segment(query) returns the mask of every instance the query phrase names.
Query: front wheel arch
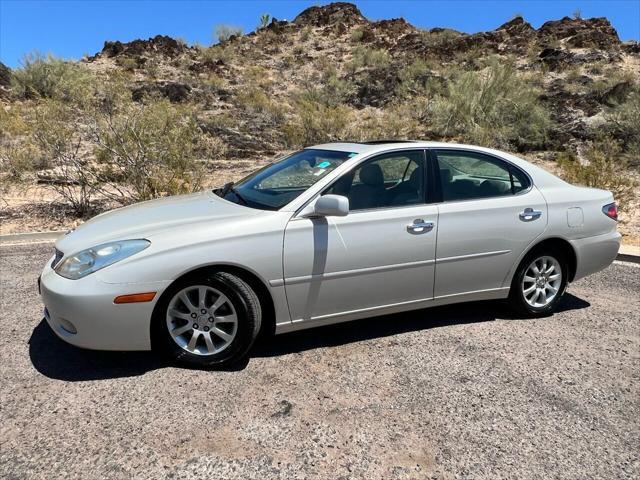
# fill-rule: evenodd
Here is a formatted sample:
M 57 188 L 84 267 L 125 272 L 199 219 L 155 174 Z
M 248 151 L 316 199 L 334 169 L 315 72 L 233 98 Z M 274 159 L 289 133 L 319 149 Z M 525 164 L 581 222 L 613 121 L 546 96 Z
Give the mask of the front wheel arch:
M 207 273 L 217 273 L 215 272 L 227 273 L 238 277 L 250 286 L 254 291 L 258 298 L 262 312 L 262 321 L 259 336 L 272 336 L 275 332 L 275 307 L 273 298 L 268 288 L 262 279 L 252 272 L 246 269 L 234 265 L 222 264 L 213 264 L 208 266 L 199 267 L 184 273 L 172 281 L 166 288 L 156 303 L 151 319 L 155 315 L 157 306 L 161 304 L 160 300 L 164 297 L 166 292 L 170 291 L 171 287 L 175 284 L 191 277 L 197 277 Z M 151 341 L 151 347 L 153 350 L 155 341 L 153 331 L 153 322 L 150 322 L 149 329 L 149 333 Z

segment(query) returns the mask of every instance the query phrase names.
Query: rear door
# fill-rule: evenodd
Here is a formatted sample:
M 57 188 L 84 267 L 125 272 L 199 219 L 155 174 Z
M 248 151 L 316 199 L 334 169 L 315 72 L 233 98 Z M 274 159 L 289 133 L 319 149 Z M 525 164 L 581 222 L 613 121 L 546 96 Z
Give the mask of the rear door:
M 450 149 L 439 149 L 432 152 L 437 159 L 441 193 L 436 259 L 436 277 L 434 297 L 439 297 L 506 288 L 505 280 L 510 270 L 521 254 L 546 229 L 547 217 L 547 206 L 543 197 L 523 171 L 502 159 L 473 151 Z

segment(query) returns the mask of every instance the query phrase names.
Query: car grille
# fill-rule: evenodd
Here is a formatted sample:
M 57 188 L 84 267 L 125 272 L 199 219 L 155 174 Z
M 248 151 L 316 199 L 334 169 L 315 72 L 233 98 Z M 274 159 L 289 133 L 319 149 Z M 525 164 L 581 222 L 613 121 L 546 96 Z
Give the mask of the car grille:
M 55 249 L 55 255 L 53 260 L 51 264 L 51 268 L 55 268 L 56 266 L 64 256 L 63 252 L 62 252 L 57 249 Z

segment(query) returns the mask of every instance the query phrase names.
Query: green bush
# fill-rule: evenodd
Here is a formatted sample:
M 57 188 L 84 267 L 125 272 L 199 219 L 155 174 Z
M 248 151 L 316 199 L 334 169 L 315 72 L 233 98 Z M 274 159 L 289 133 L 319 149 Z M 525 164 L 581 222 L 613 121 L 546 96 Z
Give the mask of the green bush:
M 215 26 L 214 33 L 215 38 L 221 43 L 227 42 L 231 37 L 236 36 L 243 36 L 243 31 L 242 27 L 235 26 L 226 24 L 219 24 Z
M 174 106 L 167 99 L 147 105 L 130 104 L 117 113 L 111 112 L 98 119 L 93 138 L 96 146 L 96 157 L 100 165 L 100 173 L 104 178 L 115 179 L 127 189 L 103 192 L 121 203 L 146 200 L 168 194 L 185 193 L 199 189 L 203 169 L 198 161 L 207 146 L 204 141 L 204 135 L 191 112 L 185 107 Z
M 44 98 L 68 101 L 81 100 L 87 95 L 87 91 L 91 85 L 91 79 L 87 72 L 78 65 L 61 60 L 50 54 L 46 56 L 34 51 L 24 57 L 19 68 L 14 70 L 12 76 L 12 90 L 17 97 L 23 99 L 33 99 Z
M 298 147 L 342 139 L 346 128 L 349 123 L 351 112 L 346 106 L 331 106 L 299 96 L 294 104 L 295 117 L 286 123 L 283 127 L 284 140 L 287 147 Z
M 629 210 L 635 197 L 635 193 L 638 183 L 629 173 L 629 167 L 621 148 L 620 144 L 613 140 L 605 137 L 591 145 L 584 153 L 584 163 L 580 162 L 575 155 L 565 153 L 556 158 L 561 170 L 561 176 L 568 182 L 585 186 L 604 189 L 611 191 L 621 210 Z
M 359 46 L 353 49 L 352 58 L 351 62 L 347 66 L 347 70 L 352 73 L 362 69 L 379 70 L 387 68 L 391 65 L 391 57 L 386 51 L 378 49 L 374 49 L 362 46 Z
M 636 165 L 640 164 L 640 85 L 635 85 L 633 89 L 625 101 L 611 108 L 605 115 L 605 129 L 611 134 L 622 141 L 623 149 L 631 156 L 630 163 Z
M 35 123 L 33 127 L 33 137 L 43 155 L 51 163 L 52 169 L 47 185 L 61 197 L 77 216 L 84 217 L 90 214 L 93 209 L 92 204 L 100 189 L 100 182 L 92 165 L 90 152 L 85 149 L 88 136 L 87 125 L 88 121 L 83 112 L 67 103 L 56 100 L 44 100 L 37 107 L 35 111 Z
M 470 142 L 507 149 L 512 148 L 523 150 L 543 147 L 551 124 L 549 113 L 538 100 L 538 91 L 529 82 L 519 77 L 513 65 L 496 63 L 481 72 L 464 72 L 453 75 L 448 84 L 445 94 L 438 97 L 433 106 L 433 125 L 436 132 L 446 137 L 457 137 Z
M 432 96 L 436 93 L 442 93 L 443 89 L 442 82 L 437 81 L 434 75 L 434 66 L 422 59 L 418 59 L 401 69 L 398 74 L 400 80 L 395 92 L 397 96 L 403 99 L 411 98 L 420 95 Z

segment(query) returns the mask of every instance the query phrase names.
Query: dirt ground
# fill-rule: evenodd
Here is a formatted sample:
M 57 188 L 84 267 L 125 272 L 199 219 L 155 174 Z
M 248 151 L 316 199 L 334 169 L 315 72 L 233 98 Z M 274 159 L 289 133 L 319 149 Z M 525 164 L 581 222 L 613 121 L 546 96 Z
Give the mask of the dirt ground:
M 84 221 L 71 215 L 61 202 L 59 198 L 49 187 L 32 182 L 18 185 L 10 185 L 2 195 L 0 203 L 0 235 L 57 230 L 65 231 L 73 228 Z M 229 181 L 236 181 L 263 166 L 274 159 L 265 159 L 241 161 L 223 161 L 217 162 L 213 171 L 207 174 L 203 181 L 203 188 L 209 189 L 220 186 Z M 623 234 L 623 243 L 629 245 L 640 246 L 640 205 L 634 204 L 631 208 L 620 213 L 619 231 Z M 557 168 L 555 162 L 545 161 L 535 158 L 528 158 L 533 162 L 554 173 Z M 117 204 L 101 204 L 100 209 L 116 208 Z
M 0 477 L 8 479 L 181 479 L 204 478 L 249 479 L 549 479 L 637 479 L 640 475 L 640 381 L 640 266 L 615 262 L 609 269 L 571 285 L 558 313 L 542 320 L 517 320 L 497 302 L 458 305 L 372 319 L 280 336 L 259 345 L 246 362 L 229 371 L 199 371 L 173 367 L 151 353 L 102 353 L 77 349 L 58 340 L 41 318 L 42 307 L 34 283 L 52 248 L 52 244 L 24 246 L 0 246 L 0 351 L 2 362 L 0 373 Z

